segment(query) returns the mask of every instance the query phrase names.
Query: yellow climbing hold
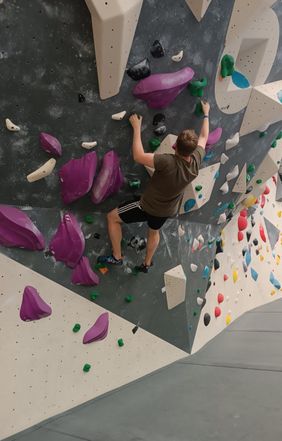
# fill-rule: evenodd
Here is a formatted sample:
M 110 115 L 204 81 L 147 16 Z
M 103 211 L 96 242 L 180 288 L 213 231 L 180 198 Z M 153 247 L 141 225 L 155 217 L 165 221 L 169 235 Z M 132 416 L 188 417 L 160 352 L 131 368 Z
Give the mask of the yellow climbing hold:
M 278 217 L 281 218 L 282 216 L 282 211 L 281 210 L 277 212 Z
M 260 255 L 259 257 L 261 262 L 262 261 L 264 260 L 264 256 Z
M 269 247 L 267 245 L 266 250 L 268 253 L 269 251 Z
M 276 265 L 279 265 L 280 263 L 280 257 L 278 254 L 276 257 Z
M 231 323 L 232 319 L 231 315 L 229 314 L 227 314 L 226 319 L 226 324 L 227 326 Z
M 271 296 L 275 295 L 276 293 L 276 291 L 274 290 L 271 291 Z
M 257 199 L 255 196 L 251 195 L 249 196 L 245 199 L 242 201 L 242 205 L 246 207 L 247 208 L 251 207 L 252 206 L 256 203 Z
M 233 270 L 233 282 L 236 283 L 238 279 L 238 271 L 237 270 Z

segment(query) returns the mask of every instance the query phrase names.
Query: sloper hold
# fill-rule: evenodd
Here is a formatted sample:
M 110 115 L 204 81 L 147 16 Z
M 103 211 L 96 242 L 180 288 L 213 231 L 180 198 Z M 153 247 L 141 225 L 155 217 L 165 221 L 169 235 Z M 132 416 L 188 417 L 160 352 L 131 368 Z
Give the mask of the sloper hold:
M 271 249 L 274 250 L 275 246 L 278 241 L 280 233 L 280 230 L 271 222 L 266 218 L 264 216 L 264 220 L 268 238 L 270 243 Z
M 237 145 L 238 145 L 240 139 L 240 135 L 238 131 L 234 136 L 228 139 L 227 138 L 226 145 L 226 150 L 229 150 L 233 148 Z
M 86 256 L 83 256 L 72 272 L 72 276 L 71 280 L 73 284 L 87 286 L 91 286 L 98 285 L 100 281 L 98 276 L 92 269 L 90 265 L 89 260 Z
M 138 81 L 147 77 L 151 74 L 150 66 L 148 58 L 144 59 L 138 63 L 132 66 L 126 71 L 128 76 L 133 79 L 133 80 Z
M 220 187 L 220 191 L 224 194 L 227 194 L 229 191 L 229 186 L 227 181 Z
M 40 250 L 44 249 L 45 245 L 44 237 L 26 214 L 22 210 L 6 205 L 0 205 L 0 244 L 7 247 L 17 247 L 32 250 Z
M 194 75 L 194 71 L 190 67 L 185 67 L 182 69 L 172 73 L 163 73 L 150 75 L 149 77 L 142 80 L 134 87 L 133 92 L 134 96 L 145 101 L 150 108 L 162 109 L 166 107 L 182 92 Z
M 221 213 L 218 219 L 217 224 L 221 224 L 226 222 L 227 218 L 226 217 L 226 213 Z
M 96 341 L 105 339 L 107 337 L 109 325 L 109 314 L 110 313 L 106 312 L 100 315 L 94 324 L 85 334 L 83 338 L 83 344 L 87 344 Z
M 246 193 L 246 185 L 247 187 L 246 178 L 246 165 L 245 163 L 237 179 L 232 190 L 232 192 L 237 193 L 242 193 L 242 194 Z
M 113 149 L 104 155 L 103 159 L 102 166 L 97 177 L 94 179 L 94 183 L 91 192 L 91 199 L 94 204 L 99 204 L 105 200 L 106 198 L 115 193 L 118 192 L 123 184 L 124 180 L 120 167 L 119 159 L 117 154 Z
M 57 261 L 61 261 L 65 263 L 68 267 L 73 268 L 77 265 L 84 251 L 85 244 L 85 240 L 79 224 L 74 215 L 70 213 L 65 213 L 56 232 L 52 238 L 50 243 L 49 248 L 51 252 L 54 256 Z
M 61 144 L 57 138 L 52 135 L 49 134 L 44 132 L 41 132 L 39 136 L 40 143 L 43 150 L 54 156 L 59 157 L 62 155 L 62 148 Z
M 199 23 L 202 20 L 212 0 L 186 0 L 186 2 L 191 11 Z
M 221 138 L 222 134 L 222 129 L 223 128 L 219 127 L 210 132 L 208 138 L 207 143 L 208 147 L 209 145 L 213 145 L 219 142 Z
M 59 171 L 60 182 L 61 188 L 61 193 L 62 199 L 65 204 L 68 204 L 80 198 L 89 192 L 92 186 L 94 178 L 96 172 L 97 162 L 97 157 L 96 152 L 91 152 L 86 154 L 82 157 L 78 159 L 72 159 L 65 164 Z
M 21 320 L 25 321 L 29 321 L 38 320 L 42 318 L 47 317 L 51 315 L 52 311 L 51 307 L 42 299 L 38 292 L 34 287 L 30 286 L 26 286 L 23 293 L 22 302 L 20 309 L 20 316 Z
M 229 157 L 224 153 L 222 153 L 220 161 L 223 166 L 229 159 Z
M 235 167 L 226 175 L 227 182 L 228 181 L 235 179 L 239 174 L 239 169 L 238 165 L 233 166 Z

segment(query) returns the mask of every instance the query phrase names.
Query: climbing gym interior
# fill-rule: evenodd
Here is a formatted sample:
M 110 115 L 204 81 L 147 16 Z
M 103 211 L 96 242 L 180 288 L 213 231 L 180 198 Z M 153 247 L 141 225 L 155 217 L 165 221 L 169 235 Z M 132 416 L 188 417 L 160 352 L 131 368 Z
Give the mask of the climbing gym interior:
M 14 440 L 203 441 L 213 440 L 278 441 L 281 437 L 281 404 L 282 340 L 282 178 L 282 0 L 0 0 L 1 127 L 0 132 L 0 439 Z M 160 243 L 148 274 L 136 269 L 144 260 L 147 238 L 147 223 L 123 224 L 122 253 L 124 257 L 122 266 L 100 262 L 97 257 L 111 253 L 106 214 L 125 201 L 138 200 L 155 172 L 154 167 L 137 164 L 132 156 L 132 129 L 128 118 L 133 114 L 142 115 L 142 142 L 146 153 L 175 155 L 178 133 L 190 128 L 199 133 L 204 120 L 202 100 L 210 102 L 209 135 L 203 161 L 196 177 L 186 186 L 177 216 L 168 219 L 160 231 Z

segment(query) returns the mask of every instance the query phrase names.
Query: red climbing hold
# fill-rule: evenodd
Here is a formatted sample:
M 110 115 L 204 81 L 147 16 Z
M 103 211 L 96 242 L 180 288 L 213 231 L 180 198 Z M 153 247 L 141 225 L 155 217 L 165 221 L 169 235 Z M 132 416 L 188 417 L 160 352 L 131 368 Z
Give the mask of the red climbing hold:
M 260 223 L 259 230 L 260 236 L 263 241 L 266 242 L 266 238 L 264 229 L 262 225 Z
M 217 300 L 220 305 L 224 300 L 224 295 L 221 293 L 219 293 L 217 297 Z
M 238 219 L 238 227 L 239 231 L 241 231 L 245 230 L 248 224 L 247 219 L 247 218 L 243 216 L 239 216 Z
M 214 314 L 217 319 L 221 314 L 221 310 L 220 307 L 216 306 L 218 307 L 215 307 Z
M 225 282 L 226 281 L 227 281 L 229 277 L 227 276 L 229 275 L 224 274 L 223 278 Z
M 264 208 L 265 204 L 266 201 L 265 196 L 263 193 L 261 196 L 261 205 L 260 203 L 261 208 Z
M 244 236 L 243 232 L 241 231 L 239 231 L 238 234 L 238 240 L 239 242 L 243 240 Z
M 246 208 L 242 209 L 240 212 L 240 216 L 245 217 L 247 217 L 248 212 Z
M 263 193 L 264 195 L 268 195 L 270 192 L 270 188 L 266 185 Z

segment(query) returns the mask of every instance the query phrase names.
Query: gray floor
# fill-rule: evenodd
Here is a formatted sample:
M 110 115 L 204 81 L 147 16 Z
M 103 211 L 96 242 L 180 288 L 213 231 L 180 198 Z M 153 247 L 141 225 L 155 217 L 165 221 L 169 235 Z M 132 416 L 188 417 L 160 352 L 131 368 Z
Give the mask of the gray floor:
M 282 399 L 281 383 L 282 379 L 282 299 L 245 315 L 195 355 L 131 384 L 48 421 L 10 439 L 25 441 L 69 441 L 73 440 L 106 441 L 249 441 L 277 441 L 282 439 L 281 411 Z

